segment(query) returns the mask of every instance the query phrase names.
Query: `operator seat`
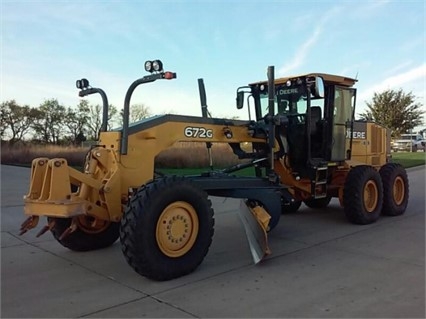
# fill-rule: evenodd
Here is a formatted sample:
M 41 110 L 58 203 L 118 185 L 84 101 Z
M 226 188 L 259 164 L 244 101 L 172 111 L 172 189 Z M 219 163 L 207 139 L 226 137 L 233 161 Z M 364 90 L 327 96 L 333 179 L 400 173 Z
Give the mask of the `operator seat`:
M 322 109 L 318 106 L 312 106 L 311 108 L 310 125 L 311 148 L 311 156 L 314 158 L 321 158 L 322 156 L 322 124 L 321 120 L 322 116 L 321 117 Z
M 322 116 L 321 115 L 322 111 L 320 107 L 318 106 L 313 106 L 311 107 L 310 126 L 310 132 L 311 136 L 317 134 L 318 132 L 318 125 L 320 121 Z

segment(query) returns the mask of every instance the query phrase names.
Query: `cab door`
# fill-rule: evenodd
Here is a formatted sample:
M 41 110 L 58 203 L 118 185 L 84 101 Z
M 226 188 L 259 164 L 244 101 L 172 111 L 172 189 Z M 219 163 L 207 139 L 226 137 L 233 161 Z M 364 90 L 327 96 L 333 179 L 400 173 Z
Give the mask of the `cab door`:
M 351 130 L 351 125 L 354 115 L 355 103 L 356 89 L 338 86 L 335 86 L 333 110 L 332 138 L 331 161 L 343 161 L 347 158 L 348 150 L 350 149 L 350 145 L 347 146 L 346 140 L 347 130 Z

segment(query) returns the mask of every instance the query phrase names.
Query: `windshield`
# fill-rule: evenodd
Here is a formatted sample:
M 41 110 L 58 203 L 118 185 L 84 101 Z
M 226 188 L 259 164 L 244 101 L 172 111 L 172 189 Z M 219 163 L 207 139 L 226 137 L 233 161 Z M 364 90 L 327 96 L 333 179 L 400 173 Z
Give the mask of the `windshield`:
M 282 86 L 276 86 L 275 104 L 274 109 L 276 114 L 305 114 L 307 109 L 307 102 L 306 91 L 305 87 L 301 86 L 287 87 L 289 86 L 280 85 Z M 260 93 L 261 117 L 265 117 L 269 112 L 269 108 L 268 93 L 266 88 L 263 88 Z M 318 106 L 323 109 L 324 102 L 324 98 L 315 99 L 311 95 L 311 106 Z

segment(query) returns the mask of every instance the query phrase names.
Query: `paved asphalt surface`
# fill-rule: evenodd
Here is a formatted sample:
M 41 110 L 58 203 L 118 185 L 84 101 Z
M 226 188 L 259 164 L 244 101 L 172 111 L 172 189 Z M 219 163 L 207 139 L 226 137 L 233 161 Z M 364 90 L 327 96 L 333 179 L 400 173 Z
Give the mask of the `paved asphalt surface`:
M 140 276 L 129 267 L 121 253 L 119 241 L 109 248 L 93 252 L 79 253 L 65 249 L 48 233 L 39 238 L 34 236 L 45 223 L 43 219 L 39 228 L 19 237 L 19 226 L 24 219 L 22 195 L 27 191 L 30 169 L 7 166 L 1 166 L 1 317 L 103 317 L 186 317 L 190 318 L 211 317 L 222 317 L 363 318 L 425 318 L 425 167 L 409 169 L 410 189 L 410 202 L 405 216 L 383 217 L 375 224 L 364 226 L 352 225 L 346 221 L 342 210 L 334 199 L 326 210 L 313 210 L 304 206 L 295 214 L 283 215 L 278 225 L 270 234 L 271 256 L 257 266 L 253 264 L 243 227 L 237 214 L 238 200 L 212 198 L 216 218 L 215 235 L 209 253 L 199 268 L 190 275 L 166 282 L 155 282 Z

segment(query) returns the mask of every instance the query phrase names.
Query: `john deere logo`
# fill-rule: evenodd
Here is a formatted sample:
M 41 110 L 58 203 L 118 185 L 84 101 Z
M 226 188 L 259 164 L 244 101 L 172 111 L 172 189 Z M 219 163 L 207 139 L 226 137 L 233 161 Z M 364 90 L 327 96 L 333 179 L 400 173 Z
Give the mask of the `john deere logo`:
M 353 131 L 352 134 L 352 138 L 355 139 L 366 139 L 366 132 L 357 131 Z M 351 131 L 349 130 L 347 130 L 346 138 L 351 138 Z
M 279 91 L 279 95 L 283 95 L 290 94 L 298 93 L 298 88 L 291 88 L 287 89 L 280 89 Z

